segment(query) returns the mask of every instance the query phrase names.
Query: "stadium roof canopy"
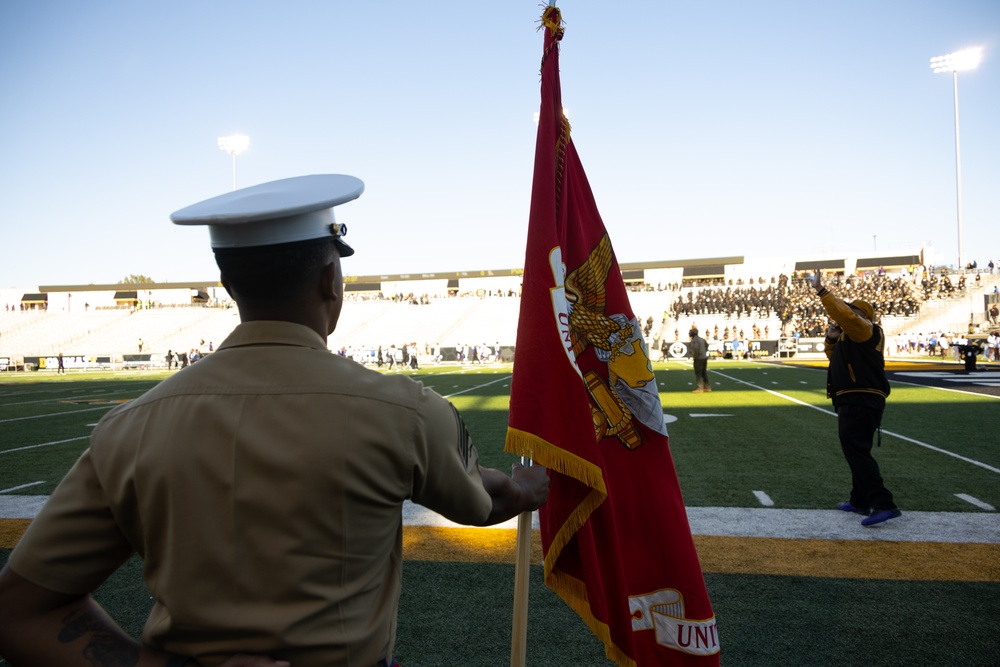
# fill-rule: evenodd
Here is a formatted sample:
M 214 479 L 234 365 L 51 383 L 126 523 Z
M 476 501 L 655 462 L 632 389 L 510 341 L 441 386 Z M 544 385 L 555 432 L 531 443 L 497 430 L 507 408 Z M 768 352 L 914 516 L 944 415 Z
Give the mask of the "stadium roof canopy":
M 879 268 L 896 268 L 906 266 L 916 266 L 922 264 L 921 256 L 917 255 L 903 255 L 901 256 L 876 257 L 858 258 L 856 265 L 856 269 Z
M 523 268 L 500 269 L 417 273 L 345 276 L 345 291 L 377 291 L 381 289 L 381 283 L 440 279 L 448 281 L 448 288 L 456 287 L 460 279 L 523 276 Z M 724 275 L 724 266 L 744 264 L 744 256 L 624 263 L 618 265 L 624 275 L 629 276 L 632 281 L 641 280 L 641 272 L 646 270 L 680 268 L 684 270 L 684 276 L 688 277 L 688 270 L 703 271 L 692 275 L 699 277 L 712 277 Z M 44 285 L 39 290 L 50 292 L 76 292 L 119 291 L 126 287 L 139 291 L 186 288 L 203 290 L 207 288 L 222 287 L 218 279 L 198 282 L 177 282 L 130 284 Z
M 717 278 L 724 277 L 725 273 L 725 264 L 719 264 L 717 265 L 693 266 L 685 266 L 683 269 L 683 278 Z
M 844 271 L 846 259 L 831 259 L 828 260 L 799 261 L 795 263 L 795 271 Z

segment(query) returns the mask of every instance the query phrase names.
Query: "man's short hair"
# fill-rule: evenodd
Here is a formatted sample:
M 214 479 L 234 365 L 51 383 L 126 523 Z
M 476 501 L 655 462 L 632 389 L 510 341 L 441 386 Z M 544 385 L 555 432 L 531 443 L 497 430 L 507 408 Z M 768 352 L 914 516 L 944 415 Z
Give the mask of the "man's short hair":
M 275 301 L 283 299 L 293 299 L 298 292 L 311 286 L 316 281 L 319 274 L 329 261 L 335 246 L 332 236 L 283 244 L 240 248 L 213 248 L 216 262 L 224 279 L 241 298 L 256 300 Z

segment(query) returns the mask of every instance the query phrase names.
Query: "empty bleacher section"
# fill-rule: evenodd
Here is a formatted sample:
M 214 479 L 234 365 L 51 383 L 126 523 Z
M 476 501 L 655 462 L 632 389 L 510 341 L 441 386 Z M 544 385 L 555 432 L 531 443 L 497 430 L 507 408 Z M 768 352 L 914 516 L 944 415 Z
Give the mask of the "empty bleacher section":
M 1000 304 L 1000 270 L 943 271 L 907 262 L 919 256 L 906 254 L 892 257 L 788 262 L 731 258 L 621 265 L 631 305 L 653 351 L 688 340 L 688 330 L 695 325 L 711 343 L 823 336 L 827 318 L 808 281 L 814 270 L 823 271 L 825 284 L 844 299 L 863 298 L 874 304 L 887 335 L 902 340 L 931 333 L 981 334 L 1000 327 L 988 317 L 989 307 Z M 67 286 L 0 291 L 0 359 L 53 357 L 58 354 L 83 358 L 107 358 L 160 365 L 166 352 L 212 351 L 239 322 L 238 312 L 219 287 L 193 284 L 139 285 L 134 300 L 122 302 L 117 286 Z M 520 305 L 520 270 L 411 276 L 371 276 L 349 279 L 340 324 L 328 342 L 331 350 L 357 352 L 415 345 L 421 356 L 440 345 L 446 359 L 455 346 L 501 345 L 506 359 L 515 343 Z
M 341 323 L 328 342 L 332 350 L 346 347 L 372 349 L 415 342 L 420 349 L 437 344 L 446 347 L 453 347 L 459 344 L 471 345 L 500 343 L 504 345 L 514 345 L 520 300 L 515 297 L 465 297 L 430 298 L 421 303 L 385 300 L 373 301 L 345 301 L 341 317 Z
M 34 311 L 0 314 L 0 355 L 23 357 L 56 357 L 61 351 L 66 357 L 109 358 L 103 365 L 119 365 L 130 355 L 153 354 L 158 362 L 169 349 L 174 352 L 198 349 L 207 352 L 211 346 L 217 346 L 239 322 L 236 308 L 189 307 L 164 307 L 138 310 L 122 309 L 93 310 L 77 313 Z

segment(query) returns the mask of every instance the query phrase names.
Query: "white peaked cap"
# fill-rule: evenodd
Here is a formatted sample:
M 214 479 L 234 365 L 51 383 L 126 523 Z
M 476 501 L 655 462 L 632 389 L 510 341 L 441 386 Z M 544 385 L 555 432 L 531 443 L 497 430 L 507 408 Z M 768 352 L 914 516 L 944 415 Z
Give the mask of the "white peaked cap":
M 211 246 L 215 248 L 236 248 L 274 245 L 333 236 L 341 257 L 351 256 L 355 251 L 341 239 L 347 232 L 346 225 L 335 223 L 332 207 L 358 198 L 364 190 L 364 182 L 353 176 L 338 174 L 323 174 L 296 177 L 273 181 L 233 191 L 200 202 L 174 212 L 169 218 L 177 225 L 208 225 L 210 234 Z

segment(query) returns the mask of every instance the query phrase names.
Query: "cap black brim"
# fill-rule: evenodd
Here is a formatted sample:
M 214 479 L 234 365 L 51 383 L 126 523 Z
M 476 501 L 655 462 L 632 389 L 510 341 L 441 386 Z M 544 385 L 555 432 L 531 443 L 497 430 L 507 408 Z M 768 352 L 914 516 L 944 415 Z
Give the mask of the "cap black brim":
M 334 242 L 341 257 L 347 257 L 353 255 L 355 251 L 347 244 L 343 241 L 335 237 Z

